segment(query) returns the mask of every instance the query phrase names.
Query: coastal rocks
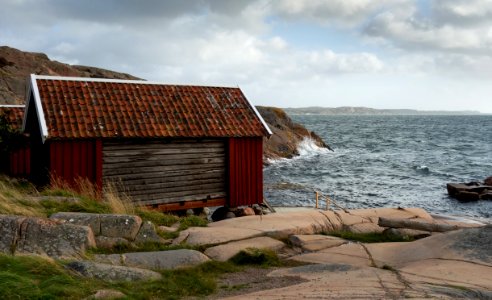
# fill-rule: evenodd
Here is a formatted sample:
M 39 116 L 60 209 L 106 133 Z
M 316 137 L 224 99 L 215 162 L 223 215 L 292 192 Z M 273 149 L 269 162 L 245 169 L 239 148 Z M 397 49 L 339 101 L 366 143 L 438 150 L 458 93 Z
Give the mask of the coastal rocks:
M 449 196 L 461 201 L 465 202 L 481 200 L 492 200 L 492 176 L 485 179 L 483 183 L 478 182 L 460 183 L 447 183 L 447 189 Z
M 215 228 L 205 227 L 193 227 L 186 230 L 182 231 L 178 237 L 173 241 L 172 245 L 178 245 L 185 242 L 189 245 L 212 245 L 221 244 L 233 241 L 241 240 L 259 236 L 263 233 L 257 230 L 244 228 L 219 227 Z
M 61 224 L 52 220 L 34 217 L 27 217 L 0 215 L 0 252 L 11 254 L 34 254 L 59 258 L 66 258 L 79 257 L 84 254 L 87 249 L 95 246 L 94 236 L 91 229 L 86 226 L 78 226 L 67 224 Z
M 291 118 L 282 109 L 274 107 L 270 107 L 256 106 L 258 111 L 274 134 L 268 139 L 264 138 L 264 162 L 267 159 L 290 158 L 299 155 L 298 148 L 301 142 L 307 138 L 311 140 L 317 146 L 323 148 L 331 149 L 318 135 L 308 130 L 303 126 L 297 123 L 293 122 Z
M 333 247 L 339 246 L 348 242 L 348 241 L 340 238 L 331 236 L 323 235 L 293 235 L 289 237 L 289 239 L 293 246 L 301 248 L 304 251 L 312 252 Z
M 158 273 L 150 270 L 121 266 L 117 266 L 87 261 L 75 261 L 67 264 L 67 268 L 72 270 L 84 277 L 100 279 L 106 281 L 112 282 L 123 281 L 150 280 L 159 280 L 162 276 Z
M 152 223 L 148 222 L 143 223 L 139 216 L 130 215 L 108 214 L 78 213 L 68 212 L 61 212 L 53 214 L 50 218 L 60 222 L 91 227 L 96 237 L 97 248 L 112 248 L 118 244 L 141 243 L 149 242 L 166 243 L 167 241 L 161 238 L 156 232 L 156 228 Z
M 180 249 L 178 250 L 147 252 L 139 252 L 119 254 L 101 255 L 96 255 L 95 260 L 102 263 L 108 263 L 113 265 L 117 265 L 156 270 L 168 270 L 194 266 L 201 264 L 210 260 L 210 259 L 199 251 L 186 249 Z
M 26 218 L 21 216 L 0 215 L 0 252 L 12 254 L 15 250 L 19 236 L 19 232 L 21 224 L 23 223 Z
M 96 236 L 102 235 L 108 237 L 122 238 L 130 240 L 134 240 L 142 225 L 142 221 L 140 217 L 131 215 L 103 214 L 84 213 L 60 212 L 50 216 L 50 219 L 57 220 L 68 223 L 78 225 L 90 226 Z
M 211 218 L 214 222 L 237 217 L 241 217 L 259 215 L 267 214 L 260 206 L 255 204 L 253 207 L 237 207 L 233 208 L 225 207 L 219 207 L 212 213 Z
M 63 258 L 79 257 L 84 254 L 87 249 L 95 246 L 95 241 L 93 233 L 90 227 L 84 226 L 77 226 L 69 224 L 60 224 L 52 220 L 39 218 L 28 218 L 21 224 L 19 236 L 15 250 L 15 254 L 33 254 L 44 255 L 52 257 Z
M 156 233 L 156 229 L 154 224 L 150 222 L 146 222 L 144 223 L 143 223 L 139 230 L 137 235 L 136 236 L 134 242 L 137 243 L 154 242 L 159 243 L 163 243 L 167 242 Z
M 259 237 L 250 239 L 234 242 L 209 248 L 205 251 L 205 255 L 215 260 L 220 261 L 226 261 L 234 256 L 240 252 L 249 248 L 266 249 L 277 251 L 284 247 L 285 245 L 284 243 L 274 239 L 267 237 Z
M 20 50 L 6 46 L 0 46 L 0 65 L 3 65 L 2 72 L 2 79 L 0 82 L 0 98 L 7 104 L 14 104 L 25 103 L 26 78 L 32 73 L 41 74 L 45 74 L 62 76 L 85 77 L 110 78 L 125 79 L 140 79 L 130 75 L 111 71 L 93 67 L 79 66 L 70 65 L 50 60 L 46 54 L 20 51 Z

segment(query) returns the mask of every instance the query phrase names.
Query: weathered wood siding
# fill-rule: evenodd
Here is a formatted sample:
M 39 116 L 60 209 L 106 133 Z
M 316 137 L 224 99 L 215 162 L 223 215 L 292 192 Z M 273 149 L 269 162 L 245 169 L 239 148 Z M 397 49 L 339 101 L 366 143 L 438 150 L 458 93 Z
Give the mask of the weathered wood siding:
M 104 141 L 103 146 L 103 183 L 113 182 L 119 191 L 125 192 L 137 203 L 146 205 L 221 198 L 226 197 L 225 160 L 225 140 L 209 139 L 205 140 L 163 140 L 151 141 L 147 140 L 117 141 Z

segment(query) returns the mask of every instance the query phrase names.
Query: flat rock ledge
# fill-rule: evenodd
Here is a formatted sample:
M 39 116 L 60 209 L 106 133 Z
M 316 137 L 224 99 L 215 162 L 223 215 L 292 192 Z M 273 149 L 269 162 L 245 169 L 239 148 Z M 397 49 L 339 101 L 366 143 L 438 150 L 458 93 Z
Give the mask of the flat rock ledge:
M 207 256 L 200 252 L 195 250 L 185 249 L 179 249 L 179 250 L 144 252 L 139 252 L 119 254 L 101 255 L 95 255 L 95 261 L 102 263 L 106 263 L 114 265 L 142 268 L 156 270 L 169 270 L 195 266 L 211 260 Z
M 277 251 L 285 247 L 285 244 L 282 242 L 269 237 L 258 237 L 256 238 L 248 239 L 234 242 L 209 248 L 205 252 L 206 255 L 211 258 L 218 261 L 226 261 L 231 258 L 237 254 L 241 251 L 249 248 L 266 249 Z
M 100 279 L 106 281 L 112 282 L 125 281 L 152 280 L 157 280 L 161 278 L 161 274 L 150 270 L 123 266 L 117 266 L 89 261 L 76 261 L 68 264 L 67 267 L 84 277 Z

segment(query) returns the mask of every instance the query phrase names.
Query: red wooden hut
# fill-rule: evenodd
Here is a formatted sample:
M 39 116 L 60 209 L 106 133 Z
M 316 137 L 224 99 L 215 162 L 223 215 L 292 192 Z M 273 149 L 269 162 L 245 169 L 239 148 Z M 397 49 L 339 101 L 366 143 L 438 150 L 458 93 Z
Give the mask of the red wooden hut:
M 140 81 L 61 77 L 31 75 L 28 92 L 24 126 L 25 131 L 30 133 L 32 149 L 31 164 L 32 179 L 38 183 L 46 183 L 52 175 L 72 183 L 77 177 L 84 177 L 100 186 L 113 182 L 120 192 L 124 192 L 140 205 L 147 205 L 164 210 L 169 210 L 209 206 L 227 205 L 232 207 L 263 202 L 262 148 L 262 137 L 271 135 L 271 131 L 253 105 L 248 101 L 239 88 L 173 85 Z
M 30 172 L 30 150 L 27 138 L 20 135 L 22 127 L 23 118 L 25 106 L 23 105 L 0 105 L 0 116 L 2 124 L 9 126 L 9 131 L 14 132 L 18 132 L 19 136 L 16 137 L 15 144 L 7 145 L 9 146 L 6 152 L 2 151 L 2 157 L 0 157 L 0 171 L 6 173 L 11 176 L 22 177 L 27 177 Z

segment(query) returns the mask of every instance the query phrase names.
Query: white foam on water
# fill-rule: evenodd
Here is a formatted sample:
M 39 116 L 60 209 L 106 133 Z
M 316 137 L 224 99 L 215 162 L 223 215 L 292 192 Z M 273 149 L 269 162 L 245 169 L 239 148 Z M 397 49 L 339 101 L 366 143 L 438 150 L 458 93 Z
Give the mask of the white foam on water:
M 315 156 L 321 154 L 326 154 L 330 152 L 330 150 L 328 149 L 323 147 L 319 147 L 313 139 L 309 137 L 305 137 L 300 143 L 298 147 L 299 156 L 297 157 L 310 157 Z

